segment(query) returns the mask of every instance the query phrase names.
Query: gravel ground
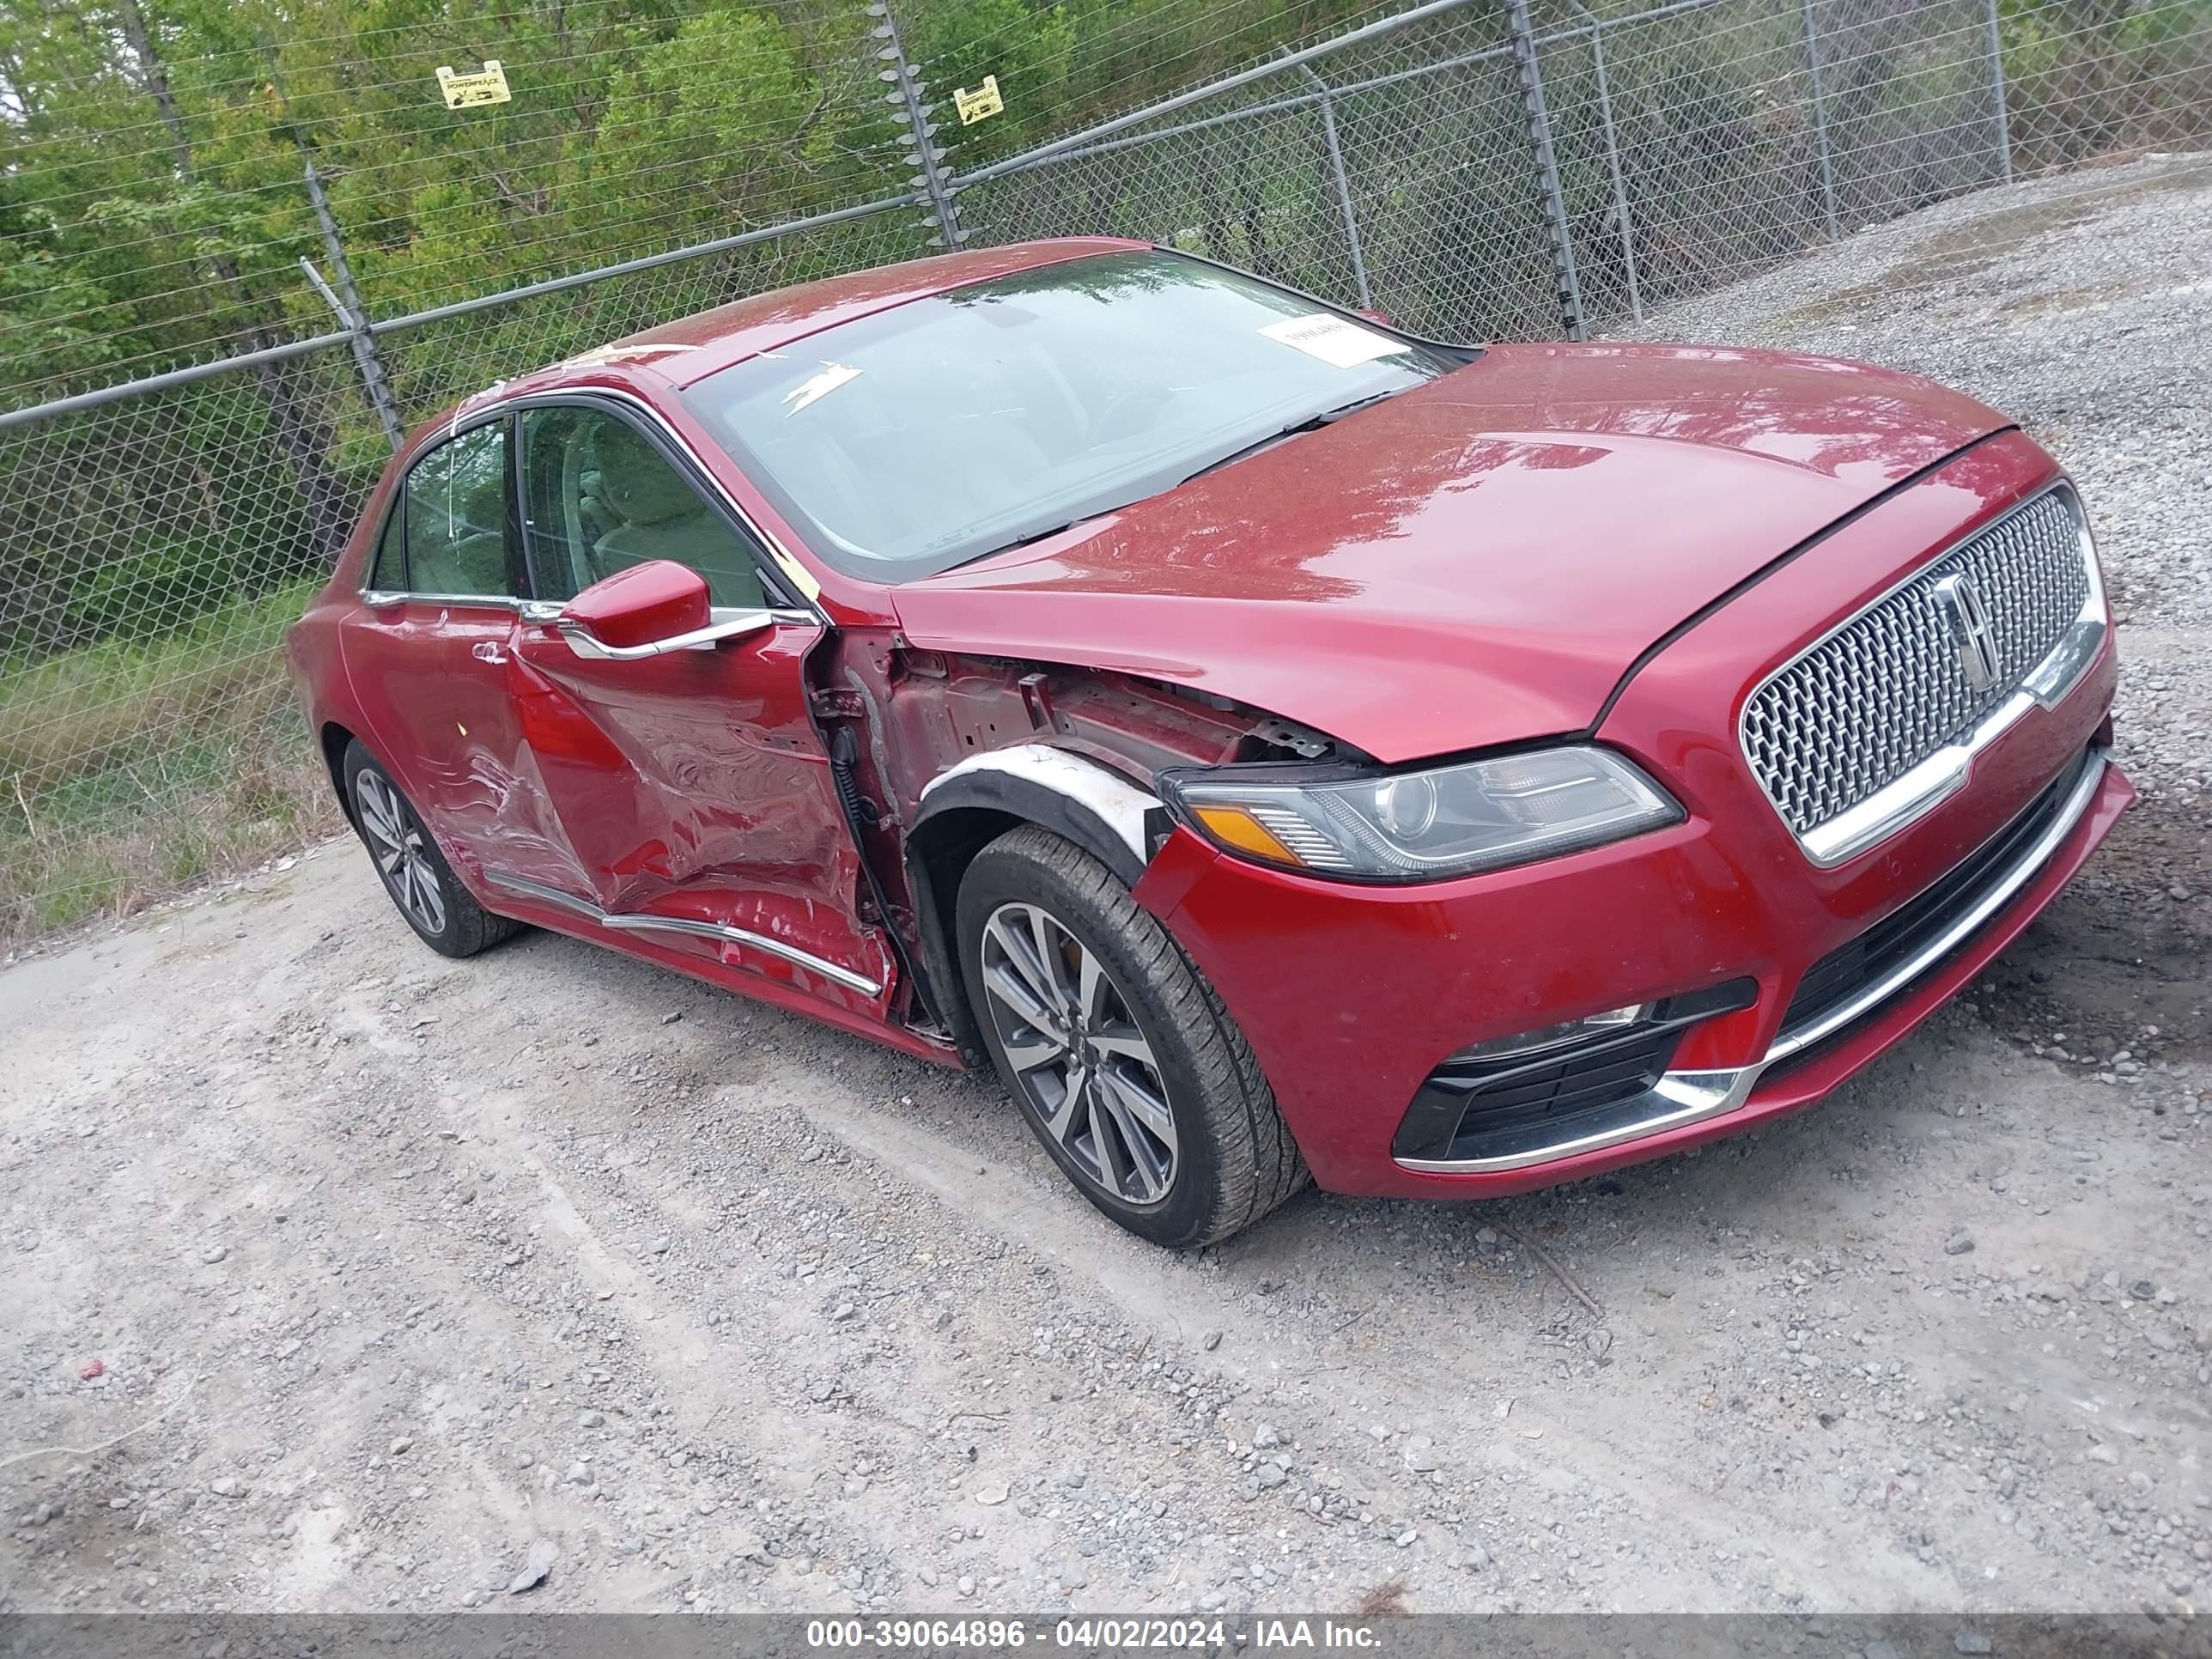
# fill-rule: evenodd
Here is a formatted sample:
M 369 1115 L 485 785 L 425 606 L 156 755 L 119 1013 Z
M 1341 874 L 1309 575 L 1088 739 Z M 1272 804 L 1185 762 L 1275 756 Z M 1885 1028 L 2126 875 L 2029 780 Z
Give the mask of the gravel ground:
M 1571 1188 L 1478 1208 L 1305 1197 L 1224 1248 L 1176 1256 L 1128 1241 L 1068 1194 L 998 1091 L 563 939 L 538 934 L 465 964 L 422 952 L 349 842 L 0 975 L 0 1609 L 747 1608 L 2170 1609 L 2212 1585 L 2212 1304 L 2205 1158 L 2203 736 L 2211 163 L 2149 161 L 1952 204 L 1863 236 L 1651 329 L 1846 352 L 1950 378 L 2011 409 L 2075 464 L 2099 520 L 2128 628 L 2123 741 L 2147 806 L 1984 988 L 1832 1101 L 1759 1134 Z
M 2212 849 L 2203 823 L 2212 780 L 2207 712 L 2212 706 L 2212 154 L 2156 155 L 1954 201 L 1865 232 L 1768 276 L 1652 317 L 1642 337 L 1782 347 L 1880 362 L 1962 387 L 2010 415 L 2067 464 L 2080 483 L 2098 533 L 2121 629 L 2124 672 L 2118 707 L 2119 755 L 2145 797 L 2088 872 L 2049 914 L 2034 949 L 2014 951 L 1998 976 L 1993 1017 L 2024 1040 L 2094 1049 L 2178 1050 L 2208 1059 L 2206 943 L 2212 923 Z

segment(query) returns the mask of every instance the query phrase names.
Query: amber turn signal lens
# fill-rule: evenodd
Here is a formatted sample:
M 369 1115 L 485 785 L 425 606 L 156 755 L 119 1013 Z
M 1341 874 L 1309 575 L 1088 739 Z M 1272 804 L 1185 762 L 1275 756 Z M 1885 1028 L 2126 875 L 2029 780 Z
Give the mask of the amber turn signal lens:
M 1217 804 L 1196 805 L 1192 811 L 1209 833 L 1223 844 L 1255 857 L 1293 866 L 1302 866 L 1304 862 L 1243 807 Z

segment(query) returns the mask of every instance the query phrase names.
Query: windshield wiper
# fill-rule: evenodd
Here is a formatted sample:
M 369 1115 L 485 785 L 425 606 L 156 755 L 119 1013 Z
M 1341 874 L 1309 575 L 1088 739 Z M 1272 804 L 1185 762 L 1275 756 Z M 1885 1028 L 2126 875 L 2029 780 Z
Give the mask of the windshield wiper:
M 1321 428 L 1396 394 L 1399 389 L 1370 394 L 1305 418 L 1222 456 L 1176 481 L 1178 485 L 1217 470 L 1297 434 Z M 1090 507 L 1041 528 L 1029 531 L 964 556 L 944 569 L 956 569 L 992 556 L 1021 549 L 1133 505 L 1155 493 L 1149 490 L 1130 499 L 1114 501 L 1103 507 Z
M 1320 428 L 1396 394 L 1396 391 L 1387 391 L 1369 395 L 1303 419 L 1241 447 L 1186 475 L 1180 482 L 1184 484 L 1247 458 L 1297 434 Z
M 1057 535 L 1133 503 L 1122 502 L 1115 506 L 1084 513 L 1036 530 L 1024 532 L 1017 536 L 964 556 L 945 568 L 957 569 L 984 559 L 1024 547 Z

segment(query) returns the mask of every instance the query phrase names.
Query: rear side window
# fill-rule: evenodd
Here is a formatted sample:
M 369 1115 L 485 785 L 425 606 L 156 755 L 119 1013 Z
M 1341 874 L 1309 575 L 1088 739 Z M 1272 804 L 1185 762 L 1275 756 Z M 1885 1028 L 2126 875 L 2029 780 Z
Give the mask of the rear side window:
M 506 422 L 495 422 L 462 434 L 423 456 L 409 473 L 402 510 L 405 521 L 409 592 L 433 595 L 508 597 L 515 592 L 508 528 Z
M 395 501 L 387 515 L 376 552 L 368 586 L 372 591 L 392 592 L 404 591 L 406 586 L 404 550 L 404 515 L 402 498 Z

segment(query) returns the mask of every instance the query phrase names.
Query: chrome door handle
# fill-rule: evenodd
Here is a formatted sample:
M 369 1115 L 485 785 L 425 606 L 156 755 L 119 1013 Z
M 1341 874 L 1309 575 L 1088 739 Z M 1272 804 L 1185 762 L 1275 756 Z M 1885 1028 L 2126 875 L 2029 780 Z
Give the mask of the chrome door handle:
M 472 647 L 472 653 L 475 658 L 488 664 L 501 665 L 508 660 L 507 653 L 501 644 L 495 641 L 479 641 Z

